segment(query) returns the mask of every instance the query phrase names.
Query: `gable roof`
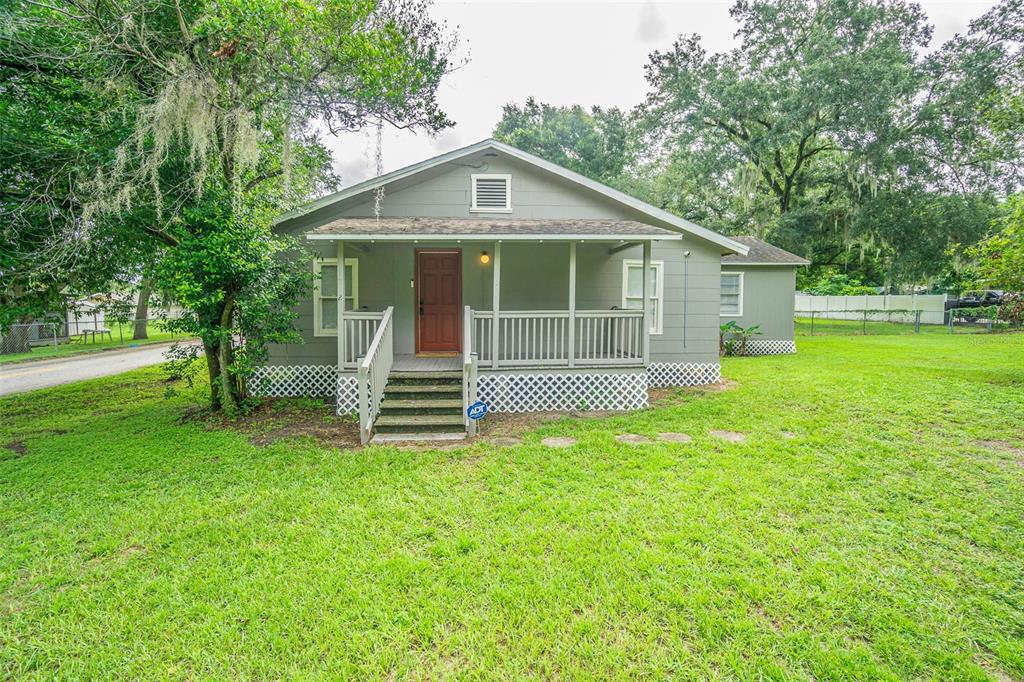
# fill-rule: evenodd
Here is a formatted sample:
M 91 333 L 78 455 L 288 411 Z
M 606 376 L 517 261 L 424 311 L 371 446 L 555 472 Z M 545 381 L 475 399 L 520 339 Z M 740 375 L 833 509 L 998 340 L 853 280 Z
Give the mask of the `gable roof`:
M 587 177 L 491 138 L 457 149 L 362 182 L 287 212 L 275 220 L 275 225 L 297 218 L 358 195 L 372 191 L 383 185 L 400 180 L 443 164 L 455 161 L 470 155 L 489 150 L 500 152 L 549 172 L 631 208 L 645 215 L 669 225 L 679 231 L 691 234 L 735 253 L 747 254 L 747 247 L 743 244 L 663 210 Z
M 802 266 L 809 265 L 810 261 L 773 245 L 754 236 L 735 236 L 730 238 L 748 247 L 747 255 L 730 254 L 722 257 L 722 264 L 767 265 L 783 265 Z

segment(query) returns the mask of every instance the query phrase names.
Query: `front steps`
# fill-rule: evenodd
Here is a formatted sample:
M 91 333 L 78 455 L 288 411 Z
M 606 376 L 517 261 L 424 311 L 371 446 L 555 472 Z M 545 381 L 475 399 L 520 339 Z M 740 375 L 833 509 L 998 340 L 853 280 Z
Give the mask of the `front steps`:
M 398 371 L 390 373 L 379 415 L 375 423 L 373 442 L 390 442 L 402 440 L 441 440 L 465 438 L 465 424 L 462 412 L 462 373 L 457 371 L 439 371 L 421 372 Z

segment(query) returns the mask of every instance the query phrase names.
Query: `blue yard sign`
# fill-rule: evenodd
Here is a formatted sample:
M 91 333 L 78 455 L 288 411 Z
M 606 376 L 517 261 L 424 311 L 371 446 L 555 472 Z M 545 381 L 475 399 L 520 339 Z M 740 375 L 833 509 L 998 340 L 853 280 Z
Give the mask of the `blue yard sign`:
M 483 401 L 478 401 L 467 408 L 467 414 L 470 419 L 478 420 L 485 416 L 488 410 L 487 406 Z

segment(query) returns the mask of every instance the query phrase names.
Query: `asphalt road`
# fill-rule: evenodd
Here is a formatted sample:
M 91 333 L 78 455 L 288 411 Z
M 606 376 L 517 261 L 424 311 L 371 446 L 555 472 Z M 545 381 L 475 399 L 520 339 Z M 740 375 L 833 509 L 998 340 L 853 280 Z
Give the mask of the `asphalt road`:
M 19 393 L 89 379 L 121 373 L 130 370 L 163 362 L 163 354 L 172 344 L 163 343 L 116 351 L 104 351 L 63 358 L 0 365 L 0 395 Z

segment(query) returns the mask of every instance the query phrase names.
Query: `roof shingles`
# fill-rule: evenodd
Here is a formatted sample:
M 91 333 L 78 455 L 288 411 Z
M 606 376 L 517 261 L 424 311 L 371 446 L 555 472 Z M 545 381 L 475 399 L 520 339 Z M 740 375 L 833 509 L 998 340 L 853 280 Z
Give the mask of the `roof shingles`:
M 628 237 L 651 239 L 677 239 L 681 236 L 675 231 L 627 220 L 552 219 L 461 218 L 388 218 L 345 218 L 337 219 L 308 231 L 306 236 L 315 237 L 374 236 L 407 237 L 412 238 L 438 236 L 443 237 L 521 235 L 589 236 Z
M 732 240 L 747 246 L 749 250 L 746 256 L 735 254 L 723 256 L 722 261 L 723 265 L 735 264 L 791 265 L 795 266 L 808 265 L 810 261 L 752 236 L 731 236 Z

